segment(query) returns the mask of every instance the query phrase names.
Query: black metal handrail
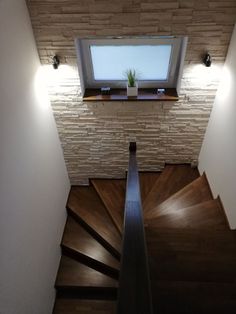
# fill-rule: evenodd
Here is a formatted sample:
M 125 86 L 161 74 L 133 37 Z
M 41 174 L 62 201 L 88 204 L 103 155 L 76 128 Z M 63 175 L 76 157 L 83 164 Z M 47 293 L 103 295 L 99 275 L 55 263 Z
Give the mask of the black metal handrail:
M 126 190 L 125 213 L 124 219 L 123 242 L 120 274 L 118 296 L 117 314 L 152 314 L 152 304 L 150 283 L 148 262 L 144 228 L 142 206 L 140 192 L 138 171 L 136 157 L 136 143 L 131 142 L 129 148 L 130 152 L 128 173 Z

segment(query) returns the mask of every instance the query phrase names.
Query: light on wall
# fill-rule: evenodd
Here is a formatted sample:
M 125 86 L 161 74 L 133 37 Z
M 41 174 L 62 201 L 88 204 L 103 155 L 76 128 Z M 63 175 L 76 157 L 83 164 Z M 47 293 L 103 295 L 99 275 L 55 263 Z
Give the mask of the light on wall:
M 52 59 L 52 64 L 54 69 L 58 69 L 60 62 L 59 58 L 56 54 Z
M 206 67 L 210 67 L 212 62 L 212 61 L 211 57 L 209 53 L 206 53 L 203 58 L 203 63 L 204 63 Z

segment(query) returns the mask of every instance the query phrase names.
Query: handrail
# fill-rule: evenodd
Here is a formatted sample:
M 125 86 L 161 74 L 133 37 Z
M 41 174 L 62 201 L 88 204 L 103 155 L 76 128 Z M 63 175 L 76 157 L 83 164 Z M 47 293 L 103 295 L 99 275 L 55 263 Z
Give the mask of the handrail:
M 145 236 L 141 199 L 140 192 L 138 171 L 136 157 L 136 143 L 131 141 L 129 149 L 130 152 L 126 191 L 125 211 L 123 237 L 123 242 L 120 274 L 118 295 L 117 314 L 152 314 L 152 304 L 150 283 Z

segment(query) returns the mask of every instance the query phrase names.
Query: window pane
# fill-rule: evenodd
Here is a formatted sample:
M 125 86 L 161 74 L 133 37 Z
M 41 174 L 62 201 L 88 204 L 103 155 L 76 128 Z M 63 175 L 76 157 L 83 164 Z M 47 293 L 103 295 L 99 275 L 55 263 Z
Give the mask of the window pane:
M 138 80 L 162 80 L 164 81 L 168 79 L 169 66 L 172 46 L 170 45 L 126 45 L 120 46 L 116 45 L 110 46 L 100 46 L 92 45 L 90 47 L 92 59 L 93 71 L 95 80 L 126 80 L 125 72 L 129 69 L 135 69 L 138 75 Z

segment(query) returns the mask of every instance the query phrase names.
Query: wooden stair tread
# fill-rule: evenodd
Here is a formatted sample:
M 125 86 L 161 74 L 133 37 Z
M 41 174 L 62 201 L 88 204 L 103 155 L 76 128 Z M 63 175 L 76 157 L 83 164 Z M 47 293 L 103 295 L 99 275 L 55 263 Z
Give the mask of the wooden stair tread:
M 212 281 L 233 282 L 236 278 L 236 270 L 235 266 L 236 260 L 236 232 L 224 230 L 203 232 L 194 230 L 168 229 L 162 230 L 147 228 L 146 233 L 151 277 L 157 280 L 206 281 Z
M 159 281 L 155 281 L 151 280 L 153 296 L 153 313 L 168 314 L 219 314 L 228 313 L 226 314 L 231 314 L 235 313 L 236 301 L 236 285 L 227 283 L 203 282 L 189 282 Z
M 66 256 L 62 256 L 58 273 L 56 283 L 56 287 L 64 286 L 68 286 L 93 287 L 117 287 L 117 281 L 105 275 L 100 272 L 93 269 Z
M 115 249 L 119 256 L 121 251 L 121 237 L 108 214 L 104 205 L 93 186 L 85 187 L 80 187 L 76 186 L 71 188 L 70 194 L 68 200 L 69 213 L 74 214 L 81 218 L 86 224 L 92 228 L 97 235 L 103 239 Z M 73 215 L 74 219 L 76 217 Z
M 120 179 L 115 180 L 103 179 L 93 179 L 91 181 L 93 185 L 103 202 L 106 207 L 106 208 L 118 231 L 122 234 L 123 226 L 124 210 L 125 202 L 125 198 L 126 180 Z
M 101 263 L 110 268 L 118 270 L 119 268 L 119 262 L 96 240 L 82 227 L 72 218 L 68 217 L 64 233 L 62 243 L 62 247 L 69 248 L 82 255 L 82 259 L 84 255 L 85 256 L 88 257 L 96 262 Z
M 236 230 L 210 230 L 210 229 L 206 232 L 202 232 L 202 230 L 192 229 L 158 229 L 154 227 L 149 227 L 145 229 L 146 235 L 146 239 L 148 246 L 155 250 L 159 250 L 163 249 L 168 250 L 176 250 L 176 249 L 184 251 L 185 250 L 201 252 L 205 250 L 209 253 L 215 250 L 220 250 L 223 252 L 232 252 L 232 254 L 236 254 Z
M 150 219 L 145 221 L 146 226 L 149 226 L 157 228 L 191 228 L 195 229 L 198 228 L 202 228 L 220 229 L 224 229 L 228 230 L 229 228 L 225 215 L 220 202 L 218 198 L 216 199 L 207 201 L 185 208 L 179 210 L 171 211 L 171 213 L 163 214 L 155 218 Z
M 166 165 L 163 171 L 153 186 L 153 187 L 147 196 L 143 204 L 144 212 L 148 212 L 158 205 L 163 202 L 176 192 L 180 190 L 194 180 L 199 176 L 198 170 L 195 168 L 191 168 L 190 165 Z
M 188 207 L 193 206 L 206 201 L 213 200 L 212 192 L 211 191 L 205 175 L 204 175 L 196 179 L 176 193 L 163 202 L 157 206 L 152 208 L 152 210 L 146 211 L 144 214 L 145 219 L 152 219 L 157 217 L 161 215 L 168 214 Z
M 102 300 L 93 300 L 65 299 L 57 299 L 55 305 L 53 314 L 115 314 L 116 312 L 116 302 L 114 301 Z
M 147 196 L 151 190 L 153 186 L 161 174 L 160 172 L 139 172 L 140 188 L 142 202 L 143 204 Z

